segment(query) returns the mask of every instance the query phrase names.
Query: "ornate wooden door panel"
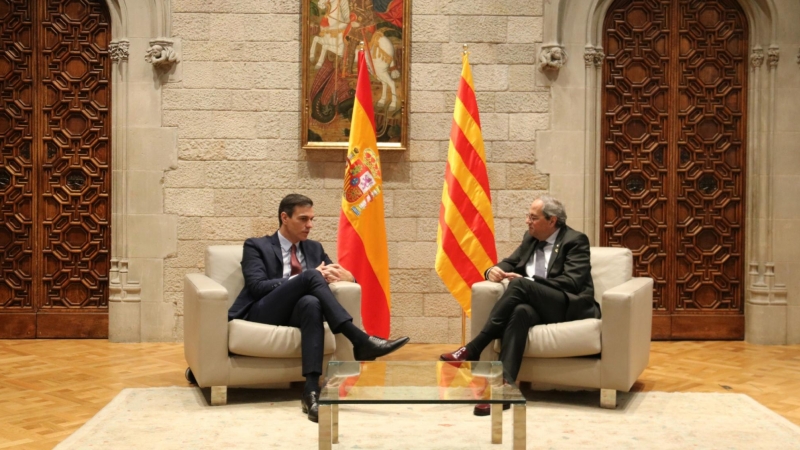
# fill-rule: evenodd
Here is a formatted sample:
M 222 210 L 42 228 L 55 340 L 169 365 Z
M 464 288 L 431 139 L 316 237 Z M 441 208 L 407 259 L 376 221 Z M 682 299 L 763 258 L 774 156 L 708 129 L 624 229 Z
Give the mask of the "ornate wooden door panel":
M 603 196 L 601 245 L 626 246 L 634 252 L 636 274 L 651 276 L 655 280 L 653 334 L 654 338 L 742 339 L 744 330 L 744 227 L 747 58 L 747 21 L 736 0 L 617 0 L 606 15 L 604 45 L 608 56 L 603 71 Z
M 0 210 L 2 214 L 0 225 L 0 265 L 2 269 L 0 285 L 0 304 L 6 314 L 11 311 L 22 314 L 5 315 L 0 323 L 0 337 L 33 337 L 35 333 L 35 321 L 32 289 L 34 265 L 32 261 L 34 249 L 34 232 L 33 223 L 35 211 L 34 193 L 36 184 L 32 161 L 34 142 L 34 95 L 33 90 L 35 66 L 33 45 L 34 39 L 32 17 L 30 5 L 0 1 L 0 141 L 2 156 L 0 167 Z
M 0 337 L 107 337 L 108 280 L 110 252 L 110 59 L 108 53 L 110 22 L 103 1 L 78 0 L 41 2 L 0 0 L 0 148 L 2 152 L 0 171 L 0 259 Z

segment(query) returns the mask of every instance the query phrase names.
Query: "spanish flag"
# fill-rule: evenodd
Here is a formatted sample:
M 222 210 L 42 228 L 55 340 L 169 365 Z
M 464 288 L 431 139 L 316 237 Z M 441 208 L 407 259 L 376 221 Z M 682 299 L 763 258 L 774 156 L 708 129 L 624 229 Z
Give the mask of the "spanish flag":
M 337 246 L 339 263 L 352 273 L 362 288 L 361 302 L 363 326 L 368 334 L 388 339 L 390 331 L 390 294 L 388 252 L 384 216 L 384 199 L 382 187 L 382 175 L 376 136 L 371 87 L 363 49 L 358 56 L 358 78 L 350 132 L 339 224 Z
M 484 279 L 483 272 L 497 262 L 490 191 L 478 109 L 467 52 L 463 56 L 462 72 L 455 104 L 439 218 L 437 238 L 438 245 L 435 263 L 436 272 L 467 314 L 471 316 L 471 285 Z

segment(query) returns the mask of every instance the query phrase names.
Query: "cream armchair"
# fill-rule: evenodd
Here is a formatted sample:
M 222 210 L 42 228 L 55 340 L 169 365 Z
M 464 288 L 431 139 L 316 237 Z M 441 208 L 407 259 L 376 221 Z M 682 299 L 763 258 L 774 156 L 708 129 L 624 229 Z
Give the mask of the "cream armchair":
M 601 307 L 602 319 L 588 319 L 562 323 L 535 326 L 531 328 L 517 381 L 586 388 L 600 389 L 601 395 L 600 406 L 607 408 L 616 408 L 616 390 L 628 392 L 648 364 L 651 337 L 653 282 L 652 278 L 632 278 L 632 253 L 626 248 L 592 247 L 590 251 L 595 297 Z M 502 294 L 507 284 L 486 281 L 473 284 L 471 328 L 473 338 L 479 333 L 487 319 L 493 306 Z M 501 342 L 495 340 L 481 355 L 481 360 L 498 360 Z
M 205 274 L 193 273 L 185 275 L 184 292 L 184 345 L 185 357 L 189 367 L 186 374 L 187 378 L 201 387 L 211 387 L 211 403 L 216 406 L 227 402 L 227 387 L 287 387 L 291 381 L 302 381 L 300 335 L 299 328 L 267 325 L 239 320 L 227 321 L 227 311 L 244 285 L 241 263 L 243 249 L 241 245 L 208 246 L 205 255 Z M 337 299 L 351 315 L 356 326 L 361 327 L 360 299 L 362 290 L 358 284 L 347 282 L 338 282 L 329 285 Z M 325 323 L 324 368 L 331 358 L 338 360 L 354 360 L 352 345 L 343 335 L 334 335 Z

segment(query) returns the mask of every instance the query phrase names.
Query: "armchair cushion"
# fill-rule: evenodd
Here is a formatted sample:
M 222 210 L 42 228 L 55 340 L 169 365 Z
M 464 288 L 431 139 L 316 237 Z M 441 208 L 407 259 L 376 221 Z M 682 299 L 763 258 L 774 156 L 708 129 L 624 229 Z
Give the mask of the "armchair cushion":
M 228 346 L 229 352 L 237 355 L 266 358 L 301 358 L 301 338 L 299 328 L 287 326 L 279 326 L 263 324 L 236 319 L 228 322 Z M 327 323 L 324 323 L 324 342 L 323 355 L 332 355 L 335 350 L 335 339 Z
M 602 321 L 598 319 L 585 319 L 575 321 L 534 326 L 529 331 L 527 344 L 523 356 L 538 358 L 557 358 L 595 355 L 601 353 L 601 327 Z M 494 340 L 494 351 L 499 353 L 501 349 L 500 340 Z
M 592 276 L 596 301 L 600 304 L 602 310 L 602 297 L 604 292 L 609 289 L 620 285 L 631 279 L 633 270 L 632 253 L 629 249 L 625 248 L 599 247 L 591 247 L 591 256 Z

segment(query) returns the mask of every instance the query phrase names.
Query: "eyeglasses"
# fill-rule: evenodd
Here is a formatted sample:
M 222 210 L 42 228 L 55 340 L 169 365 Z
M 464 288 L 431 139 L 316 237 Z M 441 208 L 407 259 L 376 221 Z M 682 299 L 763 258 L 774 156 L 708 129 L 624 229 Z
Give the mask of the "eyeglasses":
M 553 216 L 548 217 L 547 215 L 539 216 L 532 214 L 528 214 L 526 215 L 525 216 L 525 221 L 528 222 L 534 222 L 534 221 L 539 219 L 550 220 Z

